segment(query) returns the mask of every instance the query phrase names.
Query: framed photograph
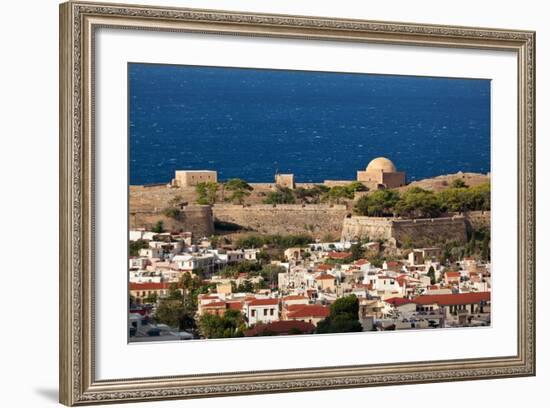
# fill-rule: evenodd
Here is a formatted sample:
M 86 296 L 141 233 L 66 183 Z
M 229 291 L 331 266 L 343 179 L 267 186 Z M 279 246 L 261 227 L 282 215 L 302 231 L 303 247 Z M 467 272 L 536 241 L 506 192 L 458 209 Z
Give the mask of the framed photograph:
M 60 401 L 67 405 L 186 398 L 527 376 L 535 375 L 535 32 L 525 31 L 142 6 L 70 2 L 60 5 Z

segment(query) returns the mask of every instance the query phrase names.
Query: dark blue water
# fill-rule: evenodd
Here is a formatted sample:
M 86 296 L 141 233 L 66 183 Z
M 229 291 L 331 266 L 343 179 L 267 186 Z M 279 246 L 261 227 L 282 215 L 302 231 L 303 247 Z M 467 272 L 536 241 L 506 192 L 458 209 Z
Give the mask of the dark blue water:
M 434 78 L 269 70 L 129 64 L 129 81 L 130 184 L 168 183 L 176 169 L 216 169 L 220 180 L 238 177 L 253 182 L 268 182 L 273 180 L 275 171 L 294 173 L 298 182 L 320 182 L 326 179 L 355 179 L 357 170 L 364 169 L 371 159 L 378 156 L 388 157 L 412 180 L 461 171 L 487 173 L 490 169 L 490 80 Z

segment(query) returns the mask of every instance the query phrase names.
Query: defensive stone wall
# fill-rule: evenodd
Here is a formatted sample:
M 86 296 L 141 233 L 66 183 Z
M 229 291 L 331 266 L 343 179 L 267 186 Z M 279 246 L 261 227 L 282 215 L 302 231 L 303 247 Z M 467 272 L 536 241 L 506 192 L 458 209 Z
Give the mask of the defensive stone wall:
M 464 216 L 458 216 L 429 219 L 404 219 L 384 218 L 360 216 L 355 216 L 344 219 L 341 239 L 348 240 L 363 239 L 367 237 L 372 240 L 382 239 L 391 241 L 394 240 L 397 245 L 401 245 L 405 243 L 409 243 L 415 246 L 427 246 L 442 242 L 455 240 L 459 242 L 465 242 L 467 238 L 466 231 L 466 220 Z
M 194 238 L 198 238 L 207 236 L 211 236 L 214 232 L 214 227 L 212 211 L 211 207 L 207 205 L 194 205 L 184 207 L 181 209 L 177 219 L 165 216 L 162 211 L 154 210 L 130 210 L 130 216 L 129 220 L 131 229 L 142 228 L 149 230 L 155 226 L 158 221 L 162 221 L 166 231 L 188 231 L 193 233 Z
M 483 228 L 489 228 L 491 223 L 491 211 L 471 211 L 464 214 L 465 217 L 469 226 L 477 230 Z
M 346 205 L 323 205 L 319 204 L 313 205 L 288 204 L 274 205 L 258 204 L 250 205 L 214 204 L 213 209 L 213 214 L 216 220 L 236 224 L 242 227 L 259 233 L 274 234 L 287 234 L 306 233 L 320 239 L 331 234 L 336 240 L 341 235 L 343 221 L 348 213 Z

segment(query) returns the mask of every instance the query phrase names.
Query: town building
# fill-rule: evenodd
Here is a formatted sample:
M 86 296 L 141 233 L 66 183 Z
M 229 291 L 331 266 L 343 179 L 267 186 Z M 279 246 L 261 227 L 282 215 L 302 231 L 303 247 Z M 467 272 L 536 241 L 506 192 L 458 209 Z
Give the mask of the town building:
M 308 304 L 304 305 L 296 304 L 294 305 L 290 305 L 285 313 L 285 320 L 298 320 L 307 322 L 313 324 L 315 327 L 322 320 L 329 316 L 330 312 L 330 307 L 316 304 Z
M 284 188 L 295 189 L 296 185 L 294 179 L 294 175 L 292 174 L 281 174 L 277 173 L 276 175 L 275 173 L 275 185 L 278 187 Z
M 258 299 L 246 300 L 243 307 L 243 311 L 248 321 L 249 326 L 259 323 L 268 323 L 279 320 L 279 299 Z
M 405 172 L 398 172 L 392 161 L 383 157 L 379 157 L 372 160 L 368 165 L 365 171 L 357 171 L 357 181 L 361 182 L 371 190 L 393 188 L 404 186 L 406 183 L 406 176 Z
M 174 179 L 172 179 L 171 185 L 175 187 L 191 187 L 195 186 L 200 183 L 207 183 L 205 182 L 217 183 L 217 172 L 210 170 L 176 170 Z
M 171 284 L 167 282 L 154 282 L 140 283 L 130 282 L 129 287 L 129 291 L 130 295 L 134 297 L 138 303 L 142 303 L 144 299 L 150 296 L 155 295 L 159 298 L 165 297 L 169 292 L 170 286 Z M 178 289 L 181 293 L 182 293 L 182 289 Z

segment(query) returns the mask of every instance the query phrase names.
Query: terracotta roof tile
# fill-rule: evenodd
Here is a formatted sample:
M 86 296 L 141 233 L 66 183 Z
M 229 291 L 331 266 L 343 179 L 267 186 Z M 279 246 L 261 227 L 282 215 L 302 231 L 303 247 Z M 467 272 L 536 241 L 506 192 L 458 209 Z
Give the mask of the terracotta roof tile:
M 158 290 L 167 289 L 170 287 L 170 283 L 166 282 L 155 282 L 137 283 L 131 282 L 129 286 L 130 290 Z
M 439 304 L 440 306 L 459 305 L 463 305 L 479 303 L 483 301 L 488 302 L 491 298 L 491 292 L 473 292 L 469 293 L 451 294 L 429 295 L 422 295 L 417 297 L 413 299 L 414 302 L 421 305 L 435 304 Z
M 320 305 L 295 305 L 301 307 L 293 308 L 288 315 L 288 318 L 296 318 L 317 317 L 325 317 L 329 316 L 330 312 L 329 307 Z
M 339 252 L 333 251 L 328 253 L 328 257 L 334 259 L 346 259 L 350 257 L 351 257 L 352 254 L 349 252 Z
M 247 337 L 260 335 L 265 332 L 274 333 L 278 335 L 282 335 L 287 334 L 294 329 L 299 331 L 303 333 L 314 333 L 315 327 L 313 324 L 301 321 L 296 321 L 290 320 L 288 321 L 277 321 L 267 324 L 258 324 L 252 329 L 248 330 L 244 333 Z
M 279 301 L 279 299 L 255 299 L 248 302 L 249 306 L 255 306 L 274 305 L 278 305 Z

